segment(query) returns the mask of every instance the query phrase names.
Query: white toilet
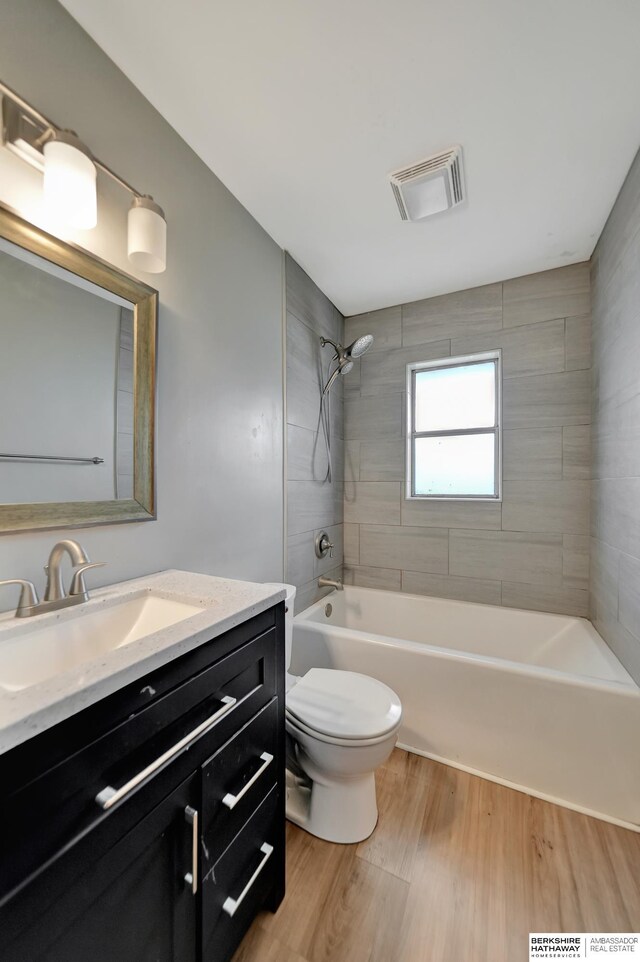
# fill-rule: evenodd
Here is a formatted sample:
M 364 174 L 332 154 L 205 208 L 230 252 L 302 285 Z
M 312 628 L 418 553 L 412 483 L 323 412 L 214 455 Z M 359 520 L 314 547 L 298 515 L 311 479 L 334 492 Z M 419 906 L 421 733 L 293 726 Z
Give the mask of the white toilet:
M 354 672 L 312 667 L 301 679 L 289 674 L 292 652 L 295 587 L 286 585 L 286 643 L 285 648 L 287 677 L 286 728 L 288 735 L 287 784 L 287 818 L 315 836 L 334 842 L 349 843 L 361 841 L 371 834 L 377 822 L 377 811 L 374 772 L 389 756 L 394 747 L 402 715 L 402 704 L 394 691 L 376 679 Z

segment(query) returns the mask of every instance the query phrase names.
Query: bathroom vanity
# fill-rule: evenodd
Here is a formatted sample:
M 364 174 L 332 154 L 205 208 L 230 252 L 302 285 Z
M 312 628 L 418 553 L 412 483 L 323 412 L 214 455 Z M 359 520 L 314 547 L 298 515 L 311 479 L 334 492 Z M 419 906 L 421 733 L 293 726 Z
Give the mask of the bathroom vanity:
M 40 615 L 41 631 L 68 630 L 70 638 L 92 635 L 85 627 L 117 613 L 118 604 L 151 598 L 192 606 L 178 621 L 127 641 L 45 679 L 34 657 L 35 684 L 7 680 L 0 661 L 0 791 L 1 802 L 0 899 L 1 959 L 5 962 L 193 962 L 226 962 L 261 907 L 275 910 L 284 896 L 284 593 L 277 588 L 178 572 L 167 572 L 95 592 L 90 602 L 69 614 Z M 0 626 L 0 652 L 36 643 L 33 627 L 3 620 Z

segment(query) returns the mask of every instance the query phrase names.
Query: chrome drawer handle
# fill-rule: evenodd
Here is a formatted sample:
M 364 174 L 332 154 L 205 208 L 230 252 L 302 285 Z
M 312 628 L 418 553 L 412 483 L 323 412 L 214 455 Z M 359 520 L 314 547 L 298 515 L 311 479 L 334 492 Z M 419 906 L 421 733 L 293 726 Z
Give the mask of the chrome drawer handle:
M 192 830 L 192 867 L 191 872 L 187 872 L 184 877 L 185 882 L 191 886 L 192 894 L 196 895 L 198 888 L 198 814 L 197 810 L 190 806 L 185 807 L 185 818 L 188 824 L 191 824 Z
M 221 708 L 186 735 L 144 769 L 138 773 L 119 789 L 107 785 L 94 799 L 103 810 L 107 810 L 129 794 L 135 788 L 164 766 L 167 762 L 209 729 L 213 727 L 220 719 L 236 705 L 237 699 L 230 696 L 224 696 L 220 699 L 223 703 Z
M 222 800 L 222 804 L 232 810 L 250 789 L 254 783 L 258 780 L 274 759 L 274 756 L 264 751 L 260 756 L 260 760 L 264 763 L 260 767 L 249 780 L 237 795 L 227 793 Z
M 222 910 L 232 918 L 251 888 L 272 854 L 274 849 L 271 845 L 265 842 L 260 846 L 260 851 L 264 856 L 260 863 L 236 900 L 228 896 L 222 906 Z

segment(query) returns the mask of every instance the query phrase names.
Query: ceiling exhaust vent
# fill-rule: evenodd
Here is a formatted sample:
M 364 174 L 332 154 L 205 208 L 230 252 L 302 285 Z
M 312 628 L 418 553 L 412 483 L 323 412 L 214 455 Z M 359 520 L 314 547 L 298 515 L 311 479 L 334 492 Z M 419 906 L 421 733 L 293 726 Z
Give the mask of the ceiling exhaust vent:
M 465 200 L 465 192 L 462 159 L 462 146 L 456 146 L 450 149 L 431 156 L 419 162 L 390 173 L 390 183 L 403 220 L 417 221 L 455 206 Z

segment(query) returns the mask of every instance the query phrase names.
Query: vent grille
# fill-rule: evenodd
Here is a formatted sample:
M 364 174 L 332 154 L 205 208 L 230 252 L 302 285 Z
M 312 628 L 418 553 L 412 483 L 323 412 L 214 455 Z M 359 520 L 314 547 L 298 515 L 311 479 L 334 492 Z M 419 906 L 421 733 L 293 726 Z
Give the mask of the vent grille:
M 431 213 L 454 206 L 465 200 L 465 192 L 462 159 L 462 148 L 458 145 L 445 151 L 441 151 L 418 162 L 392 172 L 389 176 L 392 189 L 402 220 L 410 220 L 421 219 Z M 424 212 L 413 210 L 404 189 L 411 187 L 410 192 L 415 198 L 415 192 L 424 184 L 438 177 L 445 180 L 447 201 L 430 211 Z
M 445 152 L 435 155 L 415 164 L 391 173 L 393 178 L 400 183 L 402 183 L 420 176 L 448 166 L 456 157 L 457 147 Z
M 404 203 L 401 192 L 397 184 L 392 182 L 391 185 L 398 207 L 400 215 L 403 220 L 407 220 L 409 219 Z

